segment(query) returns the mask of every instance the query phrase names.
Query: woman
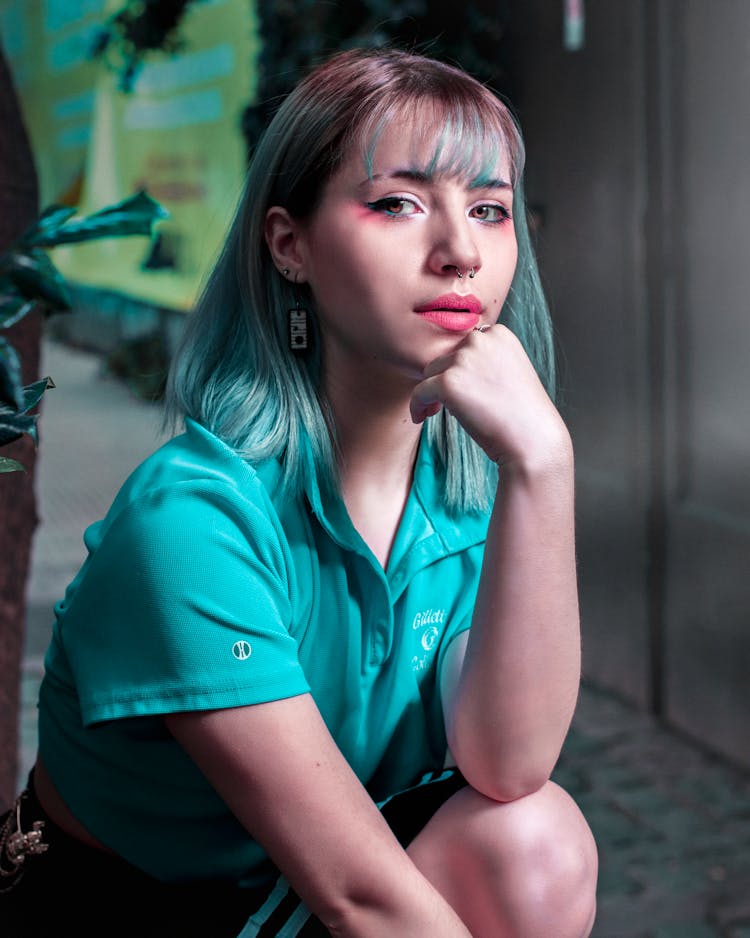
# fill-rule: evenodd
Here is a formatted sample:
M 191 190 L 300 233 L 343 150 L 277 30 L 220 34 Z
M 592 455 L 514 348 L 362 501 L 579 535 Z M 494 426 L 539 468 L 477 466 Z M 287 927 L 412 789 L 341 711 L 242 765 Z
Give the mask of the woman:
M 580 665 L 570 437 L 552 401 L 551 332 L 527 233 L 521 193 L 522 143 L 508 109 L 479 83 L 455 68 L 403 52 L 354 50 L 336 56 L 313 71 L 284 102 L 256 150 L 233 228 L 175 355 L 169 380 L 167 416 L 185 429 L 143 463 L 123 486 L 106 518 L 85 532 L 89 557 L 59 605 L 39 701 L 39 756 L 27 789 L 5 820 L 2 869 L 4 935 L 88 934 L 110 934 L 247 936 L 586 936 L 593 924 L 597 865 L 593 838 L 574 801 L 550 780 L 575 707 Z

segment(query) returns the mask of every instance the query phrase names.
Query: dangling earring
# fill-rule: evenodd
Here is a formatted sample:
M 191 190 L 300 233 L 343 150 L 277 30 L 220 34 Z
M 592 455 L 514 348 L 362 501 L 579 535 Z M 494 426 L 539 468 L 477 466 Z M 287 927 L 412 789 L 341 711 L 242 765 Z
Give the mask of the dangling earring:
M 289 328 L 289 347 L 292 352 L 305 352 L 308 348 L 308 323 L 307 310 L 301 306 L 296 276 L 295 274 L 294 291 L 295 308 L 288 310 Z

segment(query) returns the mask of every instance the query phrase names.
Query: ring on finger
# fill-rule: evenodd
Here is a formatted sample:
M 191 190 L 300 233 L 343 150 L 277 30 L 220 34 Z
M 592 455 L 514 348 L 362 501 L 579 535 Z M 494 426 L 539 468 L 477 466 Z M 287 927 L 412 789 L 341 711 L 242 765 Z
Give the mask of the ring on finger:
M 490 329 L 492 325 L 488 324 L 482 324 L 482 325 L 474 327 L 473 330 L 474 331 L 482 333 Z

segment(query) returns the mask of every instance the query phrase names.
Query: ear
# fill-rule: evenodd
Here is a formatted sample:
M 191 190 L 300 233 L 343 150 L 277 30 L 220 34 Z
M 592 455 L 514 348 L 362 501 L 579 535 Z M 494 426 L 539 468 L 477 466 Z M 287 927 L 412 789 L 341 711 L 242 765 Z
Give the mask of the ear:
M 274 263 L 279 270 L 288 269 L 291 277 L 295 282 L 304 282 L 304 273 L 302 269 L 304 260 L 304 251 L 301 224 L 293 218 L 285 208 L 278 206 L 272 206 L 266 213 L 264 228 L 265 239 Z

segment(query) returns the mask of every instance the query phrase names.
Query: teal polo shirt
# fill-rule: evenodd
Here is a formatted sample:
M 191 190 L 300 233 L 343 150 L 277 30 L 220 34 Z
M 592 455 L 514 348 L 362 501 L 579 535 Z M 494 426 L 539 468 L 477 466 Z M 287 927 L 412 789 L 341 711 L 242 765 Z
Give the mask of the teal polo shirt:
M 164 880 L 227 878 L 256 885 L 271 874 L 263 849 L 251 839 L 158 718 L 165 713 L 250 705 L 310 692 L 340 750 L 378 803 L 444 765 L 446 742 L 439 688 L 440 665 L 450 641 L 470 625 L 487 527 L 486 515 L 449 516 L 440 499 L 443 483 L 423 434 L 410 493 L 385 572 L 355 529 L 340 498 L 323 494 L 308 451 L 304 496 L 286 496 L 279 483 L 282 470 L 275 459 L 252 466 L 204 428 L 188 418 L 185 431 L 158 449 L 126 481 L 105 518 L 86 529 L 87 559 L 58 605 L 39 701 L 40 755 L 73 814 L 98 838 L 135 865 Z

